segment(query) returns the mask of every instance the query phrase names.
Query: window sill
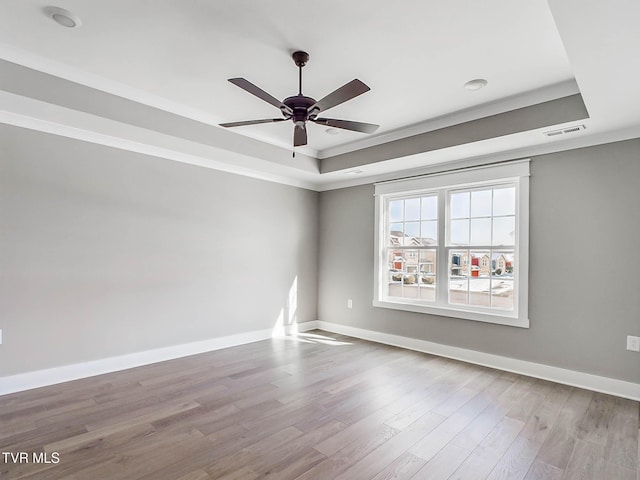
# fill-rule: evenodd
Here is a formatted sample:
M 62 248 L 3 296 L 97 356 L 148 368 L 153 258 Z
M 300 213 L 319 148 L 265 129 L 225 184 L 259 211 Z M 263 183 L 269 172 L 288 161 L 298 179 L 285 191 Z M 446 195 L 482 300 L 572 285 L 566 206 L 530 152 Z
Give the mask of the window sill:
M 406 311 L 417 313 L 436 315 L 483 322 L 525 328 L 529 328 L 529 320 L 527 316 L 523 318 L 507 314 L 502 314 L 496 311 L 488 313 L 440 306 L 424 305 L 418 305 L 413 303 L 387 300 L 373 300 L 374 307 Z

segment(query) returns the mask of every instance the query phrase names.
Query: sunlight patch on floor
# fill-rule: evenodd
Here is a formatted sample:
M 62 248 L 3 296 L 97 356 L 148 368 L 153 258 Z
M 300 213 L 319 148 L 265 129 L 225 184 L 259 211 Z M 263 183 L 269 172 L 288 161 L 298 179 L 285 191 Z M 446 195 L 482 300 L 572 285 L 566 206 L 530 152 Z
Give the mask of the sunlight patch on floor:
M 353 343 L 336 340 L 336 339 L 325 335 L 309 333 L 297 332 L 298 333 L 293 333 L 278 335 L 274 333 L 273 338 L 281 338 L 289 341 L 301 343 L 316 343 L 328 345 L 337 346 L 351 345 Z

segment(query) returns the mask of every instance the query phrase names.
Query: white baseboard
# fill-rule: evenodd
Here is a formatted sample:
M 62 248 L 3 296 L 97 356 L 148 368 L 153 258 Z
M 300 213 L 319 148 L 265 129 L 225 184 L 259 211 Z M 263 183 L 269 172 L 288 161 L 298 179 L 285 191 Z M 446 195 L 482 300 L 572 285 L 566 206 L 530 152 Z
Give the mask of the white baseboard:
M 117 371 L 187 356 L 245 344 L 268 339 L 274 337 L 306 331 L 317 328 L 317 321 L 312 321 L 290 326 L 259 330 L 194 342 L 139 352 L 118 356 L 24 373 L 10 376 L 0 377 L 0 395 L 12 393 Z
M 427 353 L 551 381 L 640 401 L 640 384 L 590 374 L 512 358 L 406 337 L 362 329 L 318 320 L 306 322 L 293 326 L 259 330 L 124 355 L 4 377 L 0 377 L 0 395 L 12 393 L 60 383 L 192 355 L 259 341 L 277 336 L 317 329 Z
M 401 336 L 352 327 L 323 321 L 309 322 L 309 324 L 315 323 L 316 328 L 329 332 L 341 334 L 376 342 L 436 355 L 475 364 L 546 380 L 630 399 L 640 401 L 640 384 L 566 369 L 477 351 Z

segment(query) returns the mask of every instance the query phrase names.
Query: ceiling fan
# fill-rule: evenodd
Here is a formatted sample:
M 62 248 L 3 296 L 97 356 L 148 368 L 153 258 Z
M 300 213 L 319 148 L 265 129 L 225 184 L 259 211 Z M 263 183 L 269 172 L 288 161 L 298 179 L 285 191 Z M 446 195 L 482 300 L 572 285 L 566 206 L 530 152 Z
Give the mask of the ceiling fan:
M 281 101 L 261 89 L 244 78 L 232 78 L 228 81 L 280 109 L 283 118 L 264 119 L 224 123 L 219 125 L 223 127 L 234 127 L 291 120 L 294 124 L 294 130 L 293 143 L 294 147 L 306 145 L 307 141 L 306 122 L 310 121 L 321 125 L 371 134 L 378 129 L 379 125 L 353 121 L 319 117 L 320 113 L 354 98 L 370 90 L 368 86 L 358 79 L 354 79 L 318 101 L 302 94 L 302 69 L 309 60 L 309 54 L 302 51 L 297 51 L 292 54 L 293 61 L 299 68 L 299 91 L 297 95 L 289 97 Z

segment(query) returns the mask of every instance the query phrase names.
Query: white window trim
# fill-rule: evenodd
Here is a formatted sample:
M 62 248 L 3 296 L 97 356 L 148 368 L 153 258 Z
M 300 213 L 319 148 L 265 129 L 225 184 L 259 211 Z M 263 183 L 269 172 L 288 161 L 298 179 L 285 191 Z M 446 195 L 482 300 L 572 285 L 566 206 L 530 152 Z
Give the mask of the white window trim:
M 375 193 L 374 284 L 373 306 L 377 307 L 458 318 L 525 328 L 529 328 L 528 307 L 529 208 L 529 159 L 463 169 L 385 182 L 375 184 Z M 385 237 L 384 227 L 386 220 L 382 218 L 382 211 L 386 197 L 399 194 L 408 195 L 437 189 L 473 187 L 487 182 L 497 183 L 507 181 L 518 181 L 516 200 L 516 237 L 515 262 L 517 266 L 514 280 L 517 285 L 513 311 L 503 312 L 499 310 L 481 311 L 477 308 L 458 305 L 433 305 L 417 304 L 408 299 L 383 299 L 383 289 L 386 283 L 382 276 L 386 260 L 383 256 Z M 448 262 L 443 262 L 439 259 L 436 269 L 438 278 L 448 277 L 447 270 Z M 447 250 L 439 219 L 438 246 L 439 251 Z M 438 202 L 439 218 L 445 219 L 445 202 Z

